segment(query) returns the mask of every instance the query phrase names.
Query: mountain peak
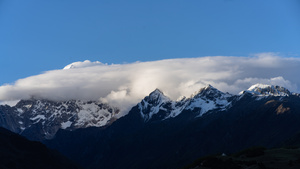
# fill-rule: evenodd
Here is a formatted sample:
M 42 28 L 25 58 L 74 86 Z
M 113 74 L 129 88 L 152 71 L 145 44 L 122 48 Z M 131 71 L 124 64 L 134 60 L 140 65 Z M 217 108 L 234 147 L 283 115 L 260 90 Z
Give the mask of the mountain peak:
M 230 100 L 232 96 L 233 95 L 227 94 L 229 93 L 224 93 L 210 85 L 207 85 L 199 90 L 199 91 L 193 94 L 190 99 L 191 99 L 190 102 L 185 109 L 189 109 L 193 110 L 196 108 L 200 108 L 199 116 L 200 116 L 209 111 L 218 109 L 223 110 L 225 110 L 226 107 L 230 106 L 231 101 Z
M 164 94 L 160 89 L 156 88 L 154 91 L 149 94 L 149 96 L 146 96 L 144 100 L 148 101 L 149 102 L 159 102 L 169 100 L 171 100 L 166 96 Z
M 211 84 L 208 84 L 203 88 L 207 89 L 211 89 L 211 88 L 215 89 Z
M 200 88 L 199 92 L 200 91 L 207 90 L 219 90 L 217 89 L 211 85 L 209 84 L 208 84 L 204 87 Z
M 223 94 L 225 94 L 212 86 L 212 85 L 209 84 L 199 90 L 193 94 L 192 94 L 191 98 L 205 96 L 214 97 L 219 96 Z
M 156 94 L 163 94 L 163 93 L 160 89 L 156 88 L 156 89 L 149 94 L 149 95 Z
M 261 84 L 257 83 L 259 84 L 252 85 L 246 92 L 250 93 L 254 95 L 261 96 L 288 96 L 292 93 L 289 90 L 283 87 L 275 85 L 271 85 Z
M 153 115 L 158 113 L 160 109 L 160 107 L 168 102 L 172 102 L 171 101 L 168 97 L 164 95 L 162 91 L 156 88 L 156 89 L 143 99 L 138 105 L 140 110 L 140 114 L 141 114 L 145 121 L 150 120 Z

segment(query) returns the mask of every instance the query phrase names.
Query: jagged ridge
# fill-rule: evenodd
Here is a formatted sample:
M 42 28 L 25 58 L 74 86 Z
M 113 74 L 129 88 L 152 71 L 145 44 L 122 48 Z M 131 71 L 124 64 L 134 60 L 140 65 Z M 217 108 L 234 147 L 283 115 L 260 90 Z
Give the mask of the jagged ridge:
M 232 106 L 232 103 L 243 97 L 245 95 L 249 94 L 255 97 L 259 100 L 265 97 L 271 96 L 280 97 L 285 97 L 291 95 L 298 95 L 291 92 L 287 89 L 283 87 L 279 86 L 259 84 L 256 84 L 251 86 L 248 90 L 240 92 L 240 96 L 222 92 L 210 85 L 202 88 L 198 91 L 193 94 L 188 98 L 182 97 L 176 101 L 172 100 L 163 94 L 161 90 L 157 89 L 144 98 L 138 105 L 141 115 L 145 121 L 149 121 L 154 116 L 156 116 L 156 119 L 164 120 L 169 118 L 173 118 L 177 116 L 182 112 L 188 110 L 193 111 L 197 111 L 198 113 L 196 117 L 199 117 L 209 112 L 218 111 L 225 111 Z
M 179 115 L 182 111 L 187 110 L 191 110 L 198 109 L 198 117 L 210 111 L 218 109 L 219 110 L 226 109 L 226 107 L 230 106 L 231 101 L 233 96 L 227 93 L 224 93 L 209 85 L 203 88 L 202 88 L 197 92 L 193 94 L 188 98 L 182 98 L 181 100 L 175 101 L 172 100 L 166 96 L 158 88 L 154 91 L 148 96 L 143 99 L 138 105 L 140 112 L 141 116 L 143 117 L 145 121 L 150 121 L 151 117 L 161 111 L 160 119 L 164 119 L 173 118 Z
M 248 92 L 254 95 L 259 96 L 287 96 L 291 95 L 291 92 L 287 89 L 283 87 L 275 85 L 274 85 L 256 84 L 254 85 L 253 85 L 245 92 Z
M 87 101 L 87 102 L 76 100 L 56 102 L 57 101 L 41 100 L 32 99 L 30 100 L 23 100 L 19 101 L 14 107 L 5 106 L 7 110 L 3 110 L 3 105 L 1 111 L 11 115 L 13 120 L 9 121 L 5 118 L 7 120 L 2 122 L 2 127 L 6 123 L 5 127 L 17 133 L 27 135 L 31 134 L 31 130 L 36 130 L 34 129 L 37 125 L 40 131 L 35 135 L 41 134 L 37 138 L 51 138 L 54 136 L 58 129 L 62 129 L 73 130 L 79 128 L 84 128 L 93 126 L 100 127 L 109 124 L 113 120 L 115 115 L 119 113 L 119 109 L 97 101 Z M 3 113 L 3 117 L 5 117 Z

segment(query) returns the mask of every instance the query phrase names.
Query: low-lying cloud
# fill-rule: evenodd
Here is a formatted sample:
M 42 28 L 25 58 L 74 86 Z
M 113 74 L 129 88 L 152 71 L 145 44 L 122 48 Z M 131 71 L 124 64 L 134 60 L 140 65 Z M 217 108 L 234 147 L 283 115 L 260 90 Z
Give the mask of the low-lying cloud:
M 33 76 L 18 80 L 13 84 L 0 86 L 0 100 L 4 101 L 24 99 L 28 99 L 33 97 L 54 100 L 81 99 L 84 100 L 100 100 L 119 107 L 125 111 L 138 102 L 144 97 L 157 88 L 161 89 L 166 95 L 173 99 L 177 99 L 180 96 L 189 96 L 196 91 L 207 84 L 210 84 L 222 91 L 236 94 L 254 84 L 259 83 L 278 85 L 285 87 L 294 92 L 299 92 L 300 79 L 298 75 L 300 71 L 300 59 L 279 57 L 272 53 L 265 53 L 250 57 L 232 57 L 220 56 L 193 58 L 173 59 L 145 62 L 139 62 L 127 64 L 114 64 L 110 65 L 99 62 L 92 62 L 88 61 L 80 62 L 76 62 L 67 66 L 61 70 L 51 70 L 39 75 Z

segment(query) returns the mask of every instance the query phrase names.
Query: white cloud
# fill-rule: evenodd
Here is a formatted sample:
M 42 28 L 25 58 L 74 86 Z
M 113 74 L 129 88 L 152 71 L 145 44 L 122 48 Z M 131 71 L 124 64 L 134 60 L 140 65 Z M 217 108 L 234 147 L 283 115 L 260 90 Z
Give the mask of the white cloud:
M 95 66 L 99 65 L 103 65 L 104 64 L 98 61 L 92 62 L 88 60 L 83 61 L 85 62 L 82 62 L 78 61 L 80 62 L 75 62 L 68 65 L 63 68 L 64 69 L 80 68 L 87 67 Z
M 55 100 L 75 99 L 94 100 L 100 99 L 113 105 L 118 106 L 126 110 L 138 102 L 156 88 L 160 89 L 167 95 L 173 99 L 177 99 L 180 95 L 189 96 L 200 88 L 209 83 L 222 91 L 236 94 L 256 83 L 261 83 L 285 86 L 292 91 L 299 92 L 300 78 L 297 77 L 300 70 L 300 58 L 285 58 L 277 56 L 272 53 L 264 53 L 249 57 L 228 57 L 222 56 L 191 58 L 162 60 L 149 62 L 139 62 L 128 64 L 119 64 L 109 65 L 98 62 L 94 62 L 86 61 L 73 63 L 67 66 L 68 69 L 48 71 L 42 74 L 18 80 L 14 84 L 0 86 L 0 101 L 27 99 L 33 97 L 45 98 Z

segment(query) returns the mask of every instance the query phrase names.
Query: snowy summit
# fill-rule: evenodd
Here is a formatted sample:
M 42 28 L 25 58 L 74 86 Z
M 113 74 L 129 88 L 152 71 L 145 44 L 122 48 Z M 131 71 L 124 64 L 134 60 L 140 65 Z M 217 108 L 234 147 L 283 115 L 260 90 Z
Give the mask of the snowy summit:
M 246 92 L 248 92 L 254 95 L 259 96 L 287 96 L 291 95 L 291 92 L 287 89 L 283 87 L 279 86 L 270 85 L 262 84 L 254 84 L 256 85 L 252 85 Z

